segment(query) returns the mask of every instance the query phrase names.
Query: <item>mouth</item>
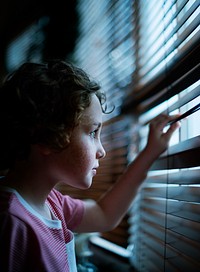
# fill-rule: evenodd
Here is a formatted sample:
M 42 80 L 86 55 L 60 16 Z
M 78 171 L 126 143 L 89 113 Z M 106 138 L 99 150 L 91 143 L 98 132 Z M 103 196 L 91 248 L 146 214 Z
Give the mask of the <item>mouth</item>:
M 92 169 L 93 175 L 96 175 L 97 173 L 97 167 L 96 167 Z

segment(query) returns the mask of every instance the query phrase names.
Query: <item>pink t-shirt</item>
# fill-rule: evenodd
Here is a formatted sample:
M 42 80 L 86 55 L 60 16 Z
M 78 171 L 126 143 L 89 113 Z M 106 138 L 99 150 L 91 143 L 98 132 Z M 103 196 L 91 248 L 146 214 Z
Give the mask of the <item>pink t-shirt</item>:
M 21 195 L 11 188 L 0 187 L 0 272 L 20 272 L 25 271 L 32 272 L 76 272 L 76 263 L 73 243 L 74 239 L 72 230 L 81 222 L 84 210 L 84 206 L 81 200 L 74 199 L 68 196 L 64 196 L 55 189 L 52 190 L 47 199 L 46 203 L 49 207 L 52 214 L 52 220 L 44 218 L 27 203 L 21 196 Z

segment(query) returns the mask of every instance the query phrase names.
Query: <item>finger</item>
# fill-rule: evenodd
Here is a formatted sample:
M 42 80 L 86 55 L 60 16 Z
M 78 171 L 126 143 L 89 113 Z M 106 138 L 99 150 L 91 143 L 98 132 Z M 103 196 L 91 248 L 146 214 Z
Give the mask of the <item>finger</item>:
M 165 131 L 164 138 L 165 136 L 167 140 L 171 140 L 170 139 L 175 130 L 179 128 L 180 126 L 180 122 L 177 121 L 176 123 L 172 124 L 166 132 Z
M 158 126 L 158 129 L 163 130 L 165 126 L 170 125 L 171 121 L 173 125 L 174 122 L 173 121 L 177 119 L 179 117 L 180 117 L 181 114 L 177 114 L 169 116 L 165 114 L 161 114 L 159 115 L 152 120 L 151 124 L 154 126 Z
M 178 122 L 181 115 L 182 114 L 175 114 L 177 115 L 173 115 L 169 116 L 168 126 L 169 125 L 173 124 L 177 122 Z
M 161 114 L 159 115 L 152 120 L 151 125 L 155 127 L 155 126 L 158 127 L 159 130 L 161 130 L 165 127 L 169 120 L 169 116 L 165 114 Z

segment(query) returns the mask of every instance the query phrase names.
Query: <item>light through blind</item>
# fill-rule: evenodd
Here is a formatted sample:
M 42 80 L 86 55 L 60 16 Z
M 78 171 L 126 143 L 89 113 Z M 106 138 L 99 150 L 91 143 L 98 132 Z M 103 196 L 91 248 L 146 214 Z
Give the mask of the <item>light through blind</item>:
M 142 1 L 134 1 L 138 15 L 137 27 L 138 31 L 137 40 L 137 70 L 133 77 L 133 84 L 127 95 L 124 105 L 124 109 L 132 109 L 135 104 L 139 111 L 143 111 L 165 100 L 174 94 L 180 91 L 179 81 L 182 76 L 188 85 L 188 86 L 199 78 L 199 43 L 200 29 L 199 18 L 200 8 L 199 1 L 195 0 L 188 1 L 184 0 L 180 1 L 170 0 L 166 1 L 162 0 L 158 1 L 154 0 L 150 1 L 140 0 Z
M 131 0 L 105 1 L 85 1 L 79 1 L 78 8 L 80 16 L 80 33 L 75 50 L 75 61 L 100 83 L 104 92 L 106 92 L 108 101 L 115 105 L 115 111 L 111 114 L 104 117 L 104 121 L 115 117 L 120 114 L 122 102 L 126 93 L 127 86 L 131 85 L 132 78 L 136 65 L 134 41 L 133 33 L 135 25 L 133 21 L 134 15 L 133 1 Z

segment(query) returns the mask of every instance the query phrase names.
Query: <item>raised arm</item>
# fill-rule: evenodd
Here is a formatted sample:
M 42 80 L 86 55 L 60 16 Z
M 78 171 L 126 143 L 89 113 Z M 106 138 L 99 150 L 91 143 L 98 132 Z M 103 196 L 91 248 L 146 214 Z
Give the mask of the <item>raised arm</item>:
M 121 220 L 127 211 L 129 207 L 137 193 L 138 189 L 146 177 L 149 169 L 153 163 L 167 148 L 169 144 L 170 139 L 174 131 L 179 127 L 179 123 L 175 123 L 169 127 L 169 128 L 165 133 L 163 130 L 167 123 L 175 118 L 174 116 L 168 116 L 162 114 L 157 117 L 151 122 L 149 132 L 147 144 L 143 151 L 139 154 L 135 160 L 128 166 L 126 170 L 121 176 L 112 188 L 101 197 L 97 202 L 93 201 L 87 201 L 85 204 L 85 213 L 81 224 L 76 231 L 78 232 L 107 231 L 115 227 Z

